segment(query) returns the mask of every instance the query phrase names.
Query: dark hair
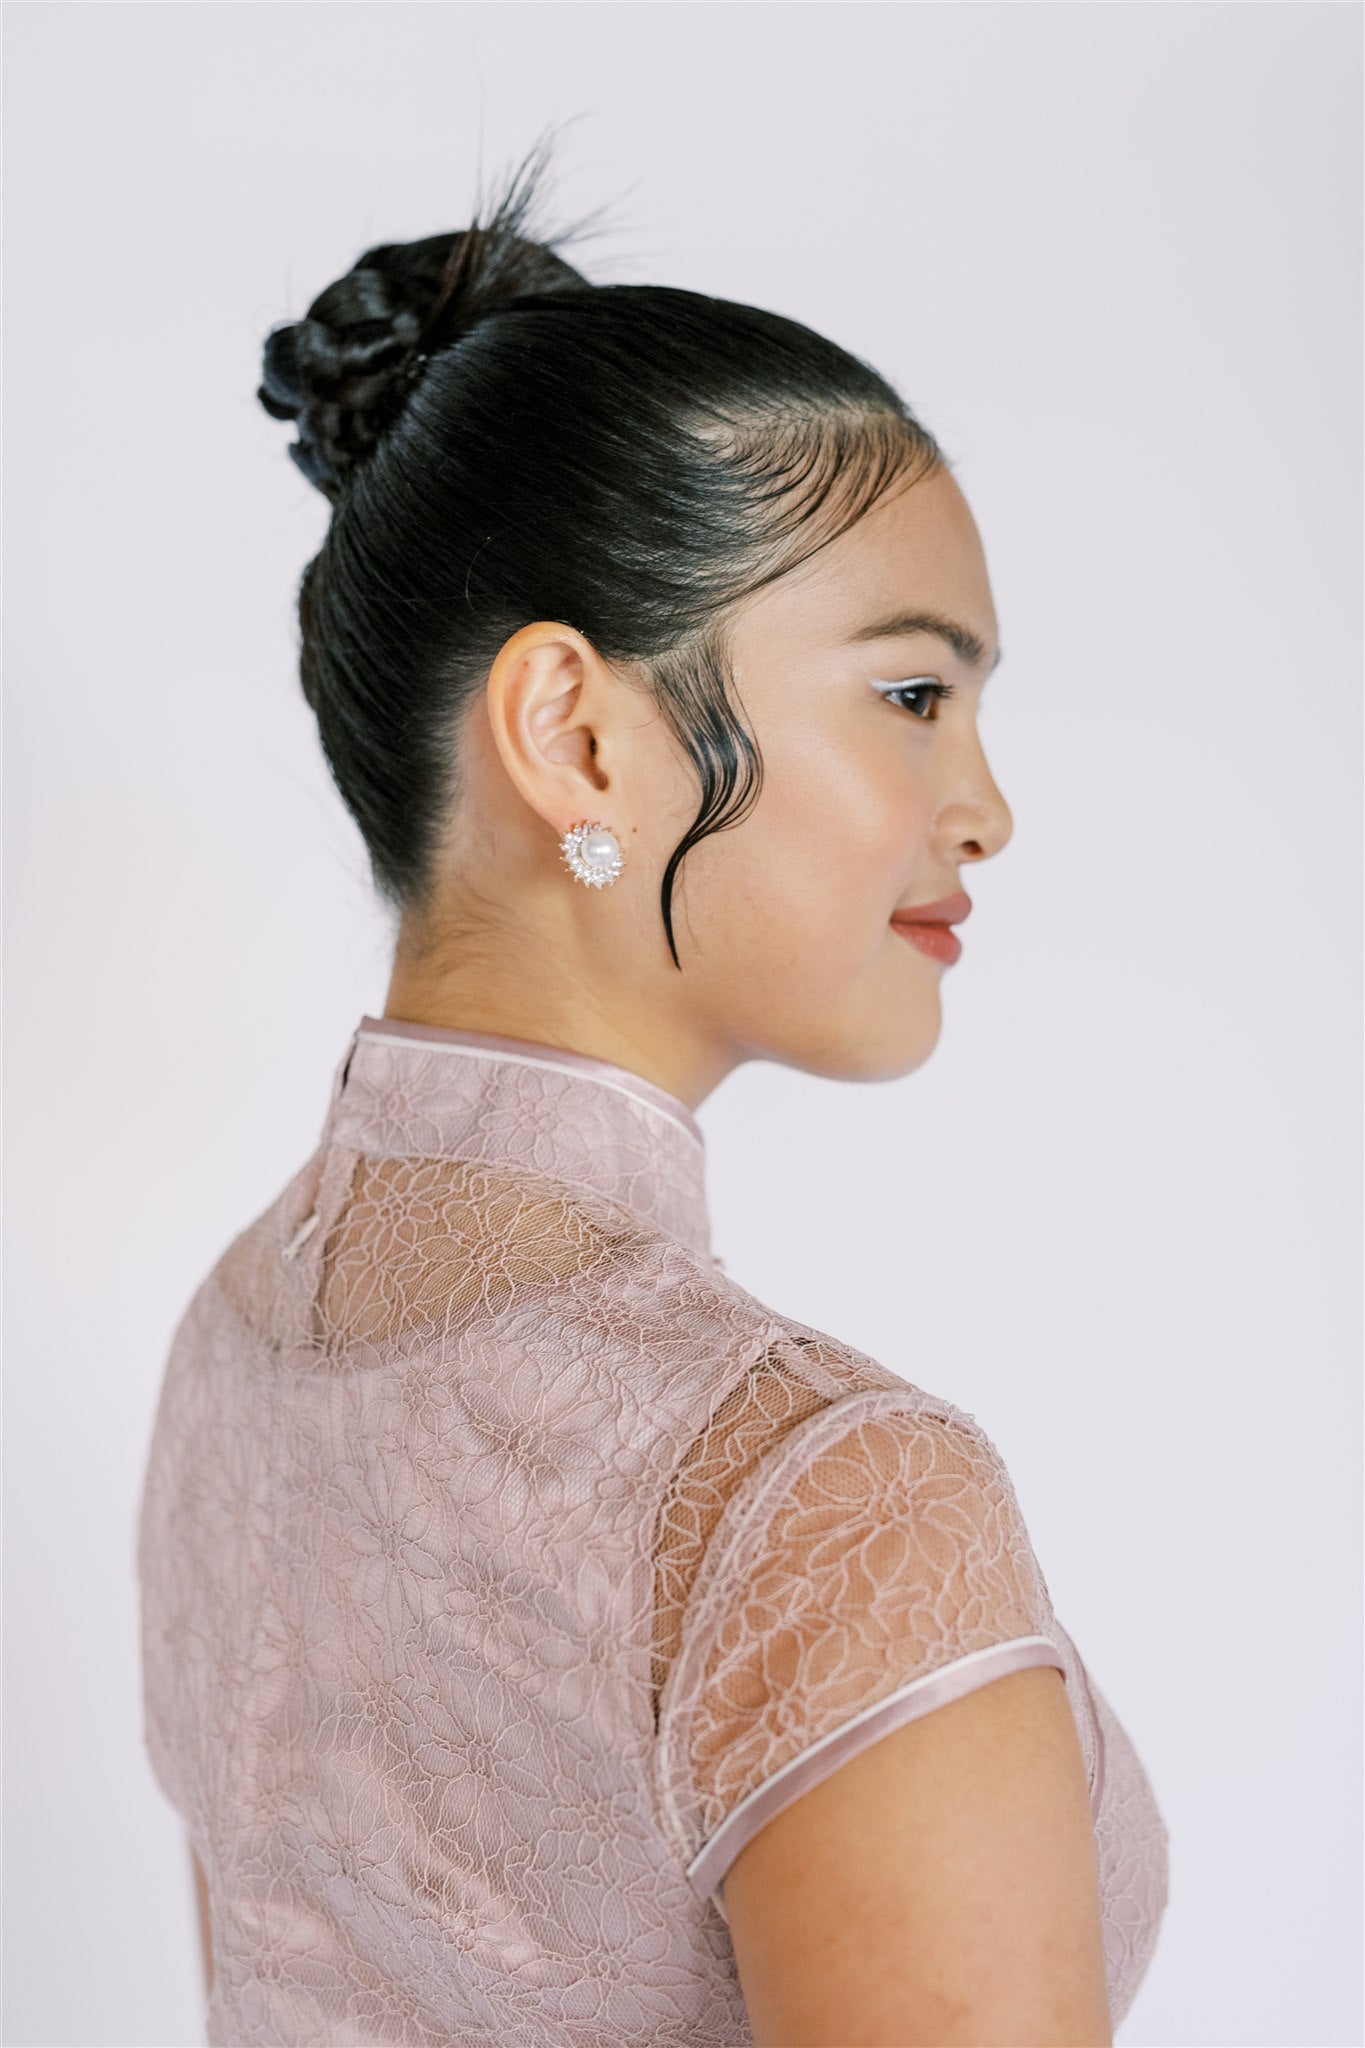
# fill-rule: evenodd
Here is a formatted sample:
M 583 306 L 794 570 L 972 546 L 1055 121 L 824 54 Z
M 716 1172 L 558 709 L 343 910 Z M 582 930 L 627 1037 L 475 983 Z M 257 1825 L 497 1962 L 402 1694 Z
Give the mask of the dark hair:
M 499 649 L 521 625 L 543 619 L 568 623 L 652 693 L 700 777 L 700 808 L 664 870 L 661 914 L 676 967 L 671 894 L 678 864 L 699 838 L 740 821 L 761 788 L 762 758 L 736 710 L 726 631 L 736 606 L 849 528 L 895 480 L 944 462 L 939 445 L 871 366 L 798 322 L 747 305 L 661 285 L 592 285 L 555 253 L 568 232 L 537 243 L 521 233 L 546 157 L 539 144 L 512 177 L 489 220 L 459 231 L 373 248 L 265 343 L 260 403 L 301 430 L 290 456 L 334 505 L 327 537 L 300 582 L 301 680 L 333 778 L 364 839 L 379 894 L 399 911 L 430 908 L 443 825 L 460 788 L 459 728 Z

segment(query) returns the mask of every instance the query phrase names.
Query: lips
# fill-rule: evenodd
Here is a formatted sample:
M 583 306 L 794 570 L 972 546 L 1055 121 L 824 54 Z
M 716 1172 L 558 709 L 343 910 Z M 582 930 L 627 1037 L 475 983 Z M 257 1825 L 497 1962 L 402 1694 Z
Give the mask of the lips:
M 945 964 L 951 964 L 961 957 L 962 942 L 947 924 L 936 922 L 912 922 L 903 920 L 893 924 L 892 929 L 909 944 L 915 947 L 922 953 Z
M 963 890 L 933 902 L 900 908 L 893 912 L 891 922 L 896 925 L 931 925 L 948 926 L 965 921 L 972 908 L 972 900 Z

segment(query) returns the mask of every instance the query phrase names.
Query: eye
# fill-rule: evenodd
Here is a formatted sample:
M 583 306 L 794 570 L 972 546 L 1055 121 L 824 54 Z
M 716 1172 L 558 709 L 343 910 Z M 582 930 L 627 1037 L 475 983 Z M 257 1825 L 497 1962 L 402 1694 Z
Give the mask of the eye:
M 915 697 L 944 702 L 955 694 L 955 685 L 945 684 L 935 678 L 923 677 L 910 679 L 899 683 L 874 681 L 873 686 L 879 693 L 893 701 Z M 920 722 L 929 723 L 938 721 L 936 709 L 930 717 L 917 712 L 913 714 Z

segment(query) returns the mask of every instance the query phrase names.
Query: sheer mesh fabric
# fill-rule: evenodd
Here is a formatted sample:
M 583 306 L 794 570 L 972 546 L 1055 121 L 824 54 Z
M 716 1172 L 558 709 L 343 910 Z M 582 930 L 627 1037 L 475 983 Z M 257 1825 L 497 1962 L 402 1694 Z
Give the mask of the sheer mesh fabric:
M 1166 1896 L 1165 1831 L 1139 1758 L 1055 1617 L 1004 1462 L 975 1419 L 837 1339 L 773 1312 L 727 1276 L 710 1249 L 700 1129 L 679 1103 L 625 1070 L 533 1043 L 365 1018 L 338 1070 L 319 1149 L 205 1276 L 174 1333 L 149 1453 L 138 1536 L 146 1741 L 155 1776 L 187 1823 L 209 1880 L 215 1972 L 209 2044 L 497 2043 L 594 2048 L 741 2048 L 752 2041 L 724 1914 L 722 1881 L 736 1854 L 773 1813 L 889 1728 L 1030 1661 L 1057 1667 L 1078 1725 L 1095 1820 L 1111 2013 L 1122 2019 L 1150 1958 Z
M 668 1740 L 661 1760 L 666 1798 L 690 1850 L 709 1845 L 693 1879 L 708 1890 L 755 1829 L 850 1754 L 840 1732 L 877 1716 L 878 1733 L 1002 1672 L 1044 1662 L 1066 1671 L 1049 1598 L 1000 1455 L 968 1417 L 909 1388 L 875 1388 L 819 1404 L 814 1419 L 767 1437 L 772 1448 L 755 1464 L 753 1414 L 741 1454 L 748 1471 L 738 1497 L 711 1519 L 703 1567 L 686 1593 L 685 1647 L 668 1688 Z M 756 1377 L 760 1387 L 789 1380 L 764 1365 Z
M 312 1319 L 316 1342 L 327 1355 L 357 1361 L 413 1343 L 425 1344 L 503 1316 L 526 1301 L 528 1290 L 573 1284 L 631 1234 L 631 1224 L 612 1227 L 550 1182 L 505 1168 L 421 1157 L 373 1160 L 360 1157 L 352 1167 L 347 1201 L 324 1242 Z
M 777 1352 L 767 1351 L 722 1399 L 715 1414 L 685 1453 L 668 1488 L 656 1528 L 652 1551 L 654 1566 L 654 1615 L 653 1710 L 657 1729 L 660 1694 L 677 1655 L 684 1612 L 698 1572 L 721 1515 L 737 1489 L 792 1426 L 828 1404 L 829 1394 L 789 1368 Z

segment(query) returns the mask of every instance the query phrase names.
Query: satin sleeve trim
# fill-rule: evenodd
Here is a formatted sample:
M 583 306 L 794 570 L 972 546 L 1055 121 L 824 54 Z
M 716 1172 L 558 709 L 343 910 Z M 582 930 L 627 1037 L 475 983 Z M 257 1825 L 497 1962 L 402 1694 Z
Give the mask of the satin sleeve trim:
M 1036 1633 L 985 1647 L 906 1683 L 806 1749 L 742 1799 L 687 1867 L 688 1879 L 702 1900 L 712 1895 L 740 1850 L 773 1817 L 852 1756 L 885 1734 L 1007 1673 L 1040 1665 L 1066 1670 L 1062 1652 L 1050 1637 Z M 719 1894 L 715 1903 L 725 1918 Z

